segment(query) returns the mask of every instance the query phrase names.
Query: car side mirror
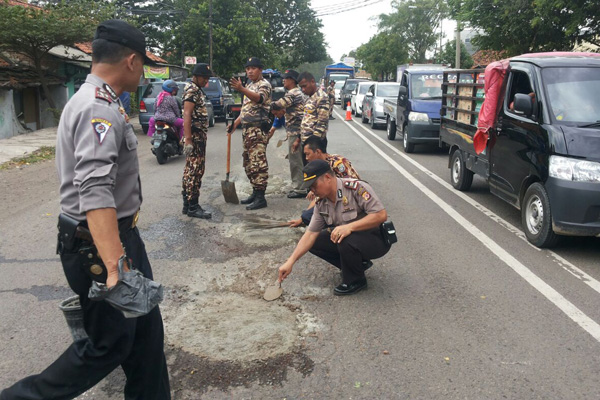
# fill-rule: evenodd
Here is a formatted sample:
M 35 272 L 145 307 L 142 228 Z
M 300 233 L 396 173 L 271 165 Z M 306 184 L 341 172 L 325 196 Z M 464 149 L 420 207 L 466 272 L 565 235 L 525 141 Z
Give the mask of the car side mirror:
M 514 111 L 517 115 L 521 115 L 527 117 L 531 117 L 533 112 L 533 102 L 531 97 L 527 94 L 517 93 L 519 94 L 515 94 L 513 105 Z
M 405 86 L 400 86 L 399 89 L 399 96 L 406 95 L 407 93 L 407 87 Z

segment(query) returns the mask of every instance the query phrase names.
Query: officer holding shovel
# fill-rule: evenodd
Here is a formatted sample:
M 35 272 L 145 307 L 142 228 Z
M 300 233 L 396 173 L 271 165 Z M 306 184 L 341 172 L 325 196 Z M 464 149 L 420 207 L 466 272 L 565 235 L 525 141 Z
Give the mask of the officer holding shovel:
M 138 29 L 121 20 L 108 20 L 98 25 L 92 45 L 92 69 L 85 82 L 64 108 L 57 132 L 56 161 L 60 183 L 59 251 L 64 272 L 71 289 L 79 295 L 87 338 L 72 343 L 58 359 L 41 373 L 27 377 L 1 392 L 0 399 L 70 399 L 78 396 L 95 385 L 120 365 L 127 376 L 124 392 L 125 399 L 170 400 L 170 388 L 164 352 L 162 317 L 157 306 L 147 314 L 136 318 L 125 318 L 123 313 L 104 301 L 91 301 L 87 296 L 93 281 L 104 281 L 109 289 L 119 283 L 118 266 L 132 265 L 146 277 L 152 279 L 152 270 L 136 225 L 138 213 L 142 200 L 137 153 L 138 141 L 131 125 L 120 110 L 119 96 L 126 91 L 136 91 L 145 63 L 151 63 L 146 54 L 144 35 Z

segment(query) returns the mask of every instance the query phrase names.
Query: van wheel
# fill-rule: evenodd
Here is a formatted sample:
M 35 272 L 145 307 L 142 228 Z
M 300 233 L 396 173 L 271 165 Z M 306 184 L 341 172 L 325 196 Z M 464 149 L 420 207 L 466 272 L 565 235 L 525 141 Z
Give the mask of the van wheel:
M 406 127 L 406 125 L 403 125 L 402 130 L 403 145 L 403 149 L 405 153 L 413 153 L 414 151 L 414 143 L 409 143 L 408 140 L 408 135 Z
M 213 114 L 209 120 L 208 126 L 210 127 L 214 127 L 215 125 L 215 119 Z
M 472 185 L 473 177 L 473 172 L 467 169 L 464 160 L 463 154 L 460 150 L 456 150 L 452 155 L 451 163 L 450 176 L 451 183 L 455 189 L 462 191 L 468 191 Z
M 395 121 L 392 121 L 388 116 L 387 121 L 387 136 L 388 140 L 394 140 L 396 135 L 396 125 Z
M 377 124 L 375 122 L 375 117 L 372 112 L 371 114 L 371 118 L 369 120 L 369 124 L 371 129 L 373 130 L 377 129 Z
M 366 112 L 363 108 L 363 111 L 361 117 L 361 121 L 363 124 L 368 122 L 368 118 L 366 116 Z
M 522 225 L 529 242 L 540 248 L 547 248 L 554 247 L 558 242 L 560 237 L 552 229 L 552 219 L 550 203 L 546 190 L 542 184 L 536 182 L 529 187 L 525 194 L 521 210 L 522 218 Z

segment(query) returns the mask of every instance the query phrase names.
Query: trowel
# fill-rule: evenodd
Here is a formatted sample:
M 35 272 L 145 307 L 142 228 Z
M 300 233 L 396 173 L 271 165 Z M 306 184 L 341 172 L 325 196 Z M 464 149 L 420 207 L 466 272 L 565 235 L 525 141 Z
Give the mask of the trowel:
M 281 286 L 281 282 L 278 280 L 277 282 L 270 286 L 266 288 L 263 297 L 266 301 L 272 301 L 280 297 L 283 291 L 282 287 Z

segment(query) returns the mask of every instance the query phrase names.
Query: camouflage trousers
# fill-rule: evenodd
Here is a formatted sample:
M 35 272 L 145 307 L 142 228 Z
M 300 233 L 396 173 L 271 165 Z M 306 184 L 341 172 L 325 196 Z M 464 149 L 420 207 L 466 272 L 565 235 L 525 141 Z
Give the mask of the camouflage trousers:
M 192 140 L 193 150 L 192 154 L 186 157 L 186 163 L 184 169 L 182 183 L 183 194 L 187 196 L 188 202 L 198 198 L 201 185 L 201 181 L 205 171 L 205 166 L 206 144 L 207 136 L 205 132 L 196 132 L 192 131 Z
M 259 127 L 248 127 L 243 129 L 243 155 L 243 166 L 247 176 L 254 190 L 266 190 L 268 177 L 268 166 L 266 154 L 267 140 L 267 134 L 262 131 Z

